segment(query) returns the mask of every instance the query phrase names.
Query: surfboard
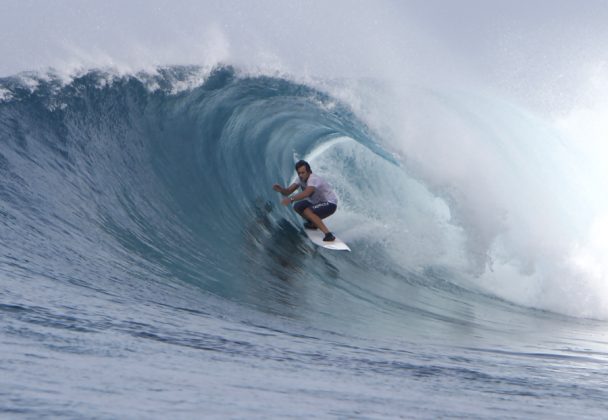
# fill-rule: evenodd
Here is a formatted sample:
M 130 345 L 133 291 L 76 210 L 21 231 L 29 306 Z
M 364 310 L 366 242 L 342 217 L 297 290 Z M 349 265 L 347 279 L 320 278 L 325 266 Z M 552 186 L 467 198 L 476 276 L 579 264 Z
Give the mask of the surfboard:
M 324 235 L 320 230 L 304 229 L 307 235 L 311 241 L 315 244 L 324 248 L 334 250 L 338 250 L 351 251 L 348 245 L 341 240 L 337 236 L 334 241 L 328 242 L 323 241 Z

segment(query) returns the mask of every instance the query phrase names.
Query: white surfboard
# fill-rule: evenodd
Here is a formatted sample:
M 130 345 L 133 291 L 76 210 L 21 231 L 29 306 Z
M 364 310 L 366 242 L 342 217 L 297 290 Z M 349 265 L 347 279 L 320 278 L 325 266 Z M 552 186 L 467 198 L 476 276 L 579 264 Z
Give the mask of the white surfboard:
M 338 238 L 333 241 L 327 242 L 323 241 L 324 235 L 320 230 L 304 229 L 307 235 L 312 242 L 317 245 L 327 249 L 336 250 L 340 250 L 351 251 L 348 245 Z

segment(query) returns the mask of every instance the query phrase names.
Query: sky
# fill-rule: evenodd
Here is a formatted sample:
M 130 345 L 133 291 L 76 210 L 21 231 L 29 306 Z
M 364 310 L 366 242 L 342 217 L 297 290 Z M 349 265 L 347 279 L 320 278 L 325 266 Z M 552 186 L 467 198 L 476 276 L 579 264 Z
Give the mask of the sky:
M 387 60 L 389 49 L 397 58 L 420 59 L 439 65 L 441 60 L 432 56 L 451 55 L 487 71 L 496 71 L 495 67 L 515 67 L 527 62 L 541 67 L 543 59 L 551 64 L 576 59 L 575 52 L 593 54 L 593 45 L 603 48 L 608 37 L 608 0 L 566 1 L 562 0 L 500 1 L 496 0 L 428 1 L 345 0 L 323 1 L 205 1 L 183 0 L 176 2 L 165 0 L 57 0 L 50 2 L 35 0 L 0 0 L 0 76 L 48 67 L 113 65 L 137 68 L 152 65 L 201 63 L 210 57 L 254 60 L 250 56 L 253 52 L 273 56 L 294 68 L 305 66 L 313 70 L 319 61 L 333 63 L 339 72 L 355 65 L 372 74 L 376 69 L 369 63 L 378 49 L 377 57 Z M 371 56 L 361 60 L 357 57 L 363 53 Z

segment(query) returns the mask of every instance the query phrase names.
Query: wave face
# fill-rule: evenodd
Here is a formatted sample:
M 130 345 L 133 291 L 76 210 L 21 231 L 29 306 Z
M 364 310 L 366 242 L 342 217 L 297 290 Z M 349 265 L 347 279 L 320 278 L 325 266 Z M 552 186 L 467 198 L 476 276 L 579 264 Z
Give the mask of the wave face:
M 14 334 L 22 323 L 77 333 L 108 331 L 190 349 L 210 349 L 245 360 L 262 361 L 261 352 L 294 354 L 296 364 L 316 365 L 312 343 L 321 340 L 317 350 L 327 366 L 349 365 L 354 371 L 383 375 L 393 368 L 402 370 L 414 378 L 445 373 L 440 361 L 447 353 L 432 354 L 392 340 L 443 341 L 486 350 L 490 343 L 512 348 L 555 338 L 555 329 L 568 350 L 556 350 L 556 361 L 571 359 L 572 335 L 587 337 L 605 324 L 568 318 L 537 305 L 522 305 L 484 283 L 491 274 L 489 245 L 474 246 L 485 238 L 465 192 L 446 188 L 427 172 L 400 159 L 347 105 L 318 89 L 278 77 L 241 75 L 231 67 L 216 68 L 199 83 L 188 84 L 200 75 L 200 68 L 172 67 L 149 74 L 122 76 L 92 71 L 66 83 L 51 76 L 24 75 L 2 79 L 0 108 L 1 238 L 0 273 L 4 279 L 2 312 L 11 317 Z M 337 189 L 341 208 L 327 223 L 354 248 L 352 253 L 325 252 L 314 247 L 303 234 L 300 221 L 289 208 L 281 206 L 271 184 L 289 184 L 294 176 L 293 162 L 303 157 Z M 473 376 L 490 387 L 494 380 L 507 384 L 500 392 L 522 392 L 554 384 L 501 380 L 497 371 L 487 375 L 462 365 L 449 373 L 450 381 L 434 383 L 438 394 L 448 395 L 455 379 Z M 493 281 L 523 278 L 520 260 L 511 272 L 499 264 Z M 99 346 L 78 335 L 87 344 L 74 344 L 65 336 L 76 353 L 99 354 Z M 522 347 L 513 353 L 494 356 L 511 358 L 513 372 L 527 367 L 517 362 Z M 414 358 L 399 367 L 386 361 L 401 358 L 404 345 Z M 563 394 L 578 400 L 589 389 L 567 388 Z M 267 347 L 250 338 L 256 334 L 277 341 Z M 292 331 L 286 348 L 275 335 Z M 467 411 L 457 404 L 436 415 Z M 455 350 L 453 357 L 466 365 L 464 355 Z M 429 366 L 415 357 L 436 358 Z M 329 372 L 317 371 L 320 384 Z M 284 359 L 268 355 L 274 364 Z M 18 339 L 33 339 L 24 332 Z M 325 358 L 338 351 L 337 359 Z M 457 112 L 467 114 L 463 104 Z
M 356 288 L 369 288 L 368 277 L 381 278 L 403 291 L 389 296 L 368 289 L 362 297 L 351 296 L 329 318 L 344 321 L 367 305 L 373 313 L 385 307 L 401 307 L 379 321 L 384 327 L 420 311 L 451 317 L 454 311 L 444 309 L 457 290 L 470 295 L 459 304 L 497 300 L 502 284 L 486 287 L 493 282 L 533 282 L 535 262 L 534 242 L 518 239 L 523 228 L 542 237 L 531 217 L 518 213 L 520 204 L 512 205 L 508 217 L 517 220 L 518 227 L 505 225 L 501 201 L 484 201 L 470 189 L 487 187 L 482 180 L 473 181 L 477 170 L 493 172 L 512 201 L 527 199 L 542 205 L 547 186 L 516 193 L 526 179 L 504 174 L 522 165 L 513 146 L 495 141 L 494 149 L 503 154 L 509 163 L 470 169 L 473 176 L 464 179 L 470 186 L 442 184 L 437 173 L 457 174 L 438 158 L 428 166 L 442 168 L 431 172 L 402 165 L 380 145 L 364 123 L 337 100 L 313 88 L 283 79 L 263 76 L 238 76 L 234 69 L 222 66 L 210 73 L 198 87 L 183 89 L 202 69 L 177 67 L 160 70 L 158 74 L 121 77 L 101 72 L 90 72 L 66 84 L 53 77 L 13 78 L 4 79 L 2 168 L 6 242 L 12 253 L 2 256 L 16 269 L 32 271 L 32 262 L 40 275 L 48 275 L 46 267 L 52 262 L 54 277 L 94 283 L 108 280 L 107 267 L 134 269 L 161 282 L 180 281 L 195 285 L 210 293 L 272 312 L 284 313 L 285 282 L 306 283 L 320 294 L 335 294 L 344 280 Z M 303 157 L 311 161 L 314 170 L 327 177 L 341 198 L 340 210 L 330 224 L 358 250 L 351 256 L 318 253 L 303 237 L 299 219 L 279 201 L 270 187 L 275 181 L 287 185 L 293 181 L 293 162 Z M 449 112 L 467 113 L 466 103 L 461 101 Z M 534 171 L 542 175 L 552 170 L 537 161 Z M 461 143 L 463 164 L 472 160 Z M 315 302 L 303 313 L 318 314 Z M 434 146 L 443 150 L 455 147 L 445 142 Z M 498 110 L 485 107 L 496 122 Z M 501 249 L 519 241 L 516 251 Z M 412 303 L 411 293 L 426 297 Z M 500 248 L 494 263 L 491 247 Z M 522 124 L 509 119 L 505 126 Z M 484 158 L 497 156 L 483 150 Z M 472 117 L 471 125 L 484 125 Z M 503 112 L 503 120 L 514 117 Z M 440 115 L 449 122 L 452 115 Z
M 292 284 L 305 284 L 319 295 L 341 295 L 344 280 L 353 288 L 363 288 L 362 295 L 353 295 L 315 323 L 337 322 L 343 324 L 367 307 L 380 330 L 399 324 L 403 316 L 417 316 L 423 324 L 429 314 L 465 324 L 471 321 L 443 309 L 460 287 L 453 279 L 459 274 L 445 260 L 449 251 L 457 254 L 462 243 L 456 227 L 449 225 L 450 211 L 447 205 L 404 171 L 402 167 L 371 138 L 365 125 L 336 100 L 314 89 L 282 79 L 263 77 L 238 77 L 231 68 L 216 69 L 200 87 L 174 94 L 175 82 L 187 80 L 196 69 L 175 68 L 148 79 L 89 73 L 62 87 L 58 81 L 41 81 L 34 91 L 7 81 L 13 98 L 4 103 L 3 123 L 7 148 L 3 154 L 6 204 L 7 236 L 16 256 L 25 256 L 39 267 L 38 274 L 49 275 L 46 268 L 52 262 L 52 278 L 95 284 L 121 277 L 120 268 L 163 282 L 185 282 L 232 301 L 249 304 L 261 310 L 289 315 L 291 308 L 285 305 L 285 294 L 299 294 Z M 341 197 L 340 212 L 331 219 L 331 226 L 358 249 L 352 256 L 320 253 L 302 235 L 301 222 L 290 209 L 282 206 L 270 186 L 277 181 L 286 185 L 293 181 L 293 163 L 300 158 L 310 159 L 314 170 L 326 175 Z M 370 286 L 368 278 L 382 279 L 400 290 L 396 295 L 386 294 Z M 300 311 L 313 319 L 323 313 L 323 303 L 310 301 Z M 27 272 L 33 269 L 18 258 L 12 265 Z M 387 198 L 401 196 L 415 202 L 414 206 Z M 479 300 L 483 297 L 475 291 L 461 289 Z M 107 267 L 116 267 L 120 272 L 109 276 Z M 385 316 L 375 314 L 393 307 Z M 413 292 L 421 301 L 410 301 Z M 425 232 L 415 232 L 419 223 Z
M 275 182 L 287 183 L 293 173 L 293 160 L 332 144 L 340 166 L 331 168 L 334 176 L 358 169 L 350 163 L 355 146 L 363 148 L 370 154 L 380 156 L 382 152 L 370 139 L 363 126 L 347 109 L 319 91 L 281 79 L 265 77 L 238 78 L 231 68 L 217 68 L 200 87 L 175 94 L 175 86 L 196 74 L 197 69 L 173 68 L 154 76 L 118 77 L 93 71 L 64 85 L 57 79 L 36 79 L 34 88 L 18 79 L 5 79 L 4 86 L 11 96 L 2 103 L 3 150 L 2 155 L 5 245 L 12 250 L 2 256 L 10 273 L 27 277 L 32 272 L 58 280 L 92 286 L 125 277 L 123 270 L 160 282 L 186 282 L 233 301 L 249 303 L 266 311 L 285 311 L 282 294 L 288 292 L 285 282 L 302 282 L 336 275 L 340 271 L 305 240 L 298 222 L 290 210 L 277 205 L 276 193 L 269 187 Z M 349 176 L 342 177 L 342 186 L 352 189 Z M 356 277 L 362 277 L 367 269 L 359 267 Z

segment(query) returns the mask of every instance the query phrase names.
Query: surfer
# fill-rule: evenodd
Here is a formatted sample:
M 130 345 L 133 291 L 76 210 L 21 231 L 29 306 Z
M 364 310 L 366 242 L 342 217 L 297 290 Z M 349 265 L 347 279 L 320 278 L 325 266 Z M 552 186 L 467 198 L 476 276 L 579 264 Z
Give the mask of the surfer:
M 335 212 L 337 208 L 337 197 L 327 182 L 317 175 L 312 173 L 309 163 L 301 159 L 294 165 L 300 181 L 296 182 L 285 188 L 278 184 L 273 184 L 273 189 L 284 196 L 288 196 L 280 202 L 284 205 L 288 205 L 295 202 L 293 207 L 296 212 L 307 221 L 303 226 L 307 229 L 319 229 L 325 234 L 323 241 L 329 242 L 335 240 L 335 236 L 331 233 L 322 220 Z M 290 196 L 299 186 L 302 191 L 294 195 Z

